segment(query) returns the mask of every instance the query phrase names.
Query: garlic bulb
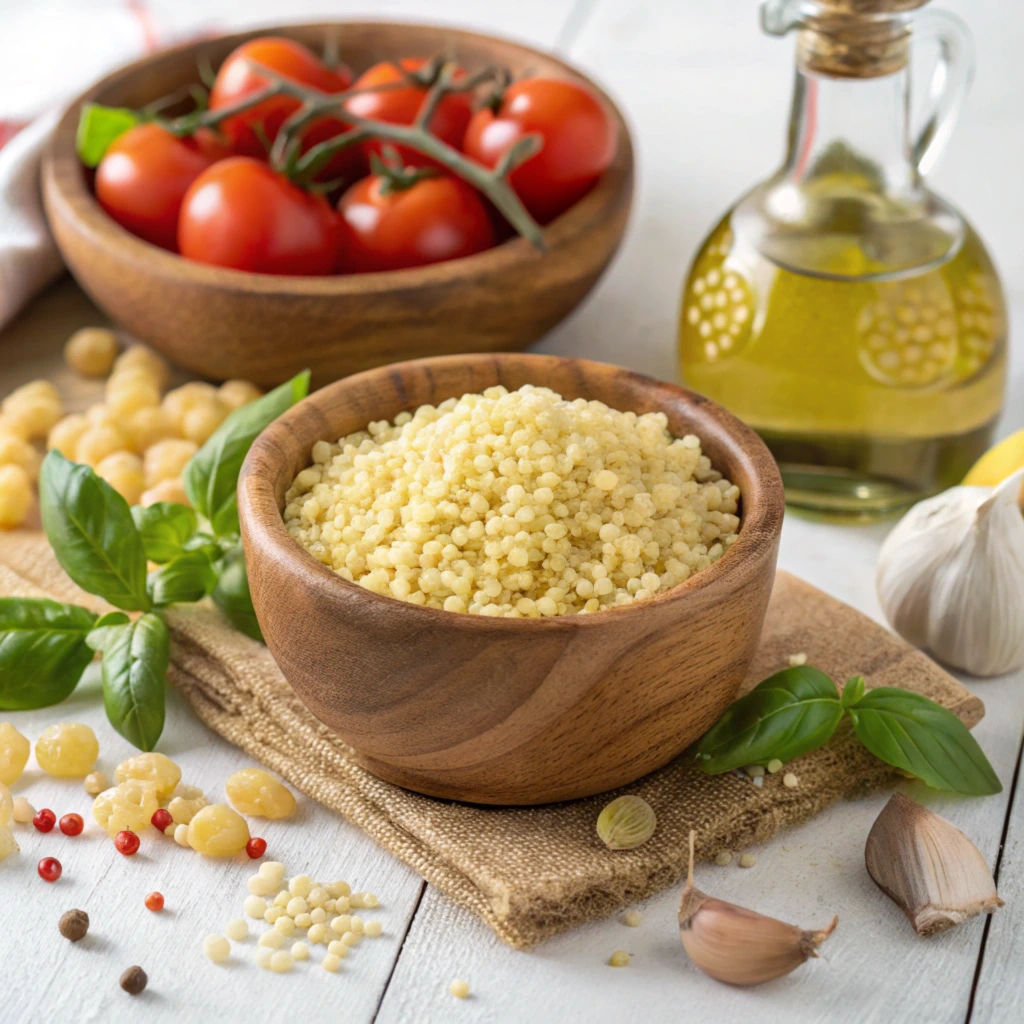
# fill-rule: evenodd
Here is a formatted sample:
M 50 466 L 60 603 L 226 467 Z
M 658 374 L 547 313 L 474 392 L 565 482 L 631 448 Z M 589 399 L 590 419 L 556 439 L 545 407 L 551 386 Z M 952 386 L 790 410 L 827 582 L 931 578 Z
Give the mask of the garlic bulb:
M 928 649 L 943 662 L 982 677 L 1002 674 L 1024 665 L 1024 520 L 1018 500 L 1024 478 L 1024 469 L 994 488 L 957 486 L 914 506 L 891 532 L 881 548 L 875 583 L 882 607 L 893 629 L 916 646 Z

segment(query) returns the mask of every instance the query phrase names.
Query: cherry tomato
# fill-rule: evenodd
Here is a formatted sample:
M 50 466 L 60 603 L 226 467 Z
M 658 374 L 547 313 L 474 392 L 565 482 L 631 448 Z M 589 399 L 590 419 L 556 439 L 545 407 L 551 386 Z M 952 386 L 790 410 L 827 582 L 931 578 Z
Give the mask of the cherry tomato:
M 327 93 L 338 93 L 348 88 L 352 80 L 351 72 L 343 64 L 333 70 L 301 43 L 281 37 L 265 36 L 244 43 L 233 51 L 221 66 L 210 94 L 209 105 L 212 110 L 224 109 L 267 87 L 269 81 L 252 65 L 259 64 L 288 79 Z M 301 104 L 297 98 L 285 96 L 276 96 L 222 122 L 220 128 L 235 153 L 265 159 L 265 146 L 254 126 L 259 125 L 267 141 L 272 143 L 283 123 Z M 325 118 L 312 124 L 304 136 L 304 149 L 344 130 L 345 125 L 335 119 Z
M 365 272 L 401 269 L 467 256 L 495 245 L 493 229 L 483 202 L 470 186 L 458 179 L 442 176 L 424 178 L 407 188 L 387 189 L 382 177 L 370 176 L 352 185 L 340 199 L 341 233 L 338 268 L 344 272 Z
M 382 91 L 355 95 L 345 101 L 345 108 L 357 116 L 403 125 L 413 124 L 428 91 L 424 88 L 410 85 L 404 88 L 387 88 Z M 471 100 L 467 94 L 455 93 L 445 97 L 435 111 L 428 126 L 431 133 L 455 148 L 461 148 L 464 135 L 472 114 Z M 385 62 L 373 66 L 358 78 L 353 88 L 359 89 L 389 86 L 402 80 L 401 74 L 393 63 Z M 407 166 L 433 166 L 436 162 L 410 148 L 399 145 L 398 151 Z M 398 63 L 407 72 L 417 72 L 428 63 L 424 58 L 403 58 Z M 363 144 L 366 154 L 382 152 L 382 145 L 377 140 Z
M 549 222 L 577 201 L 591 188 L 613 159 L 617 140 L 615 125 L 597 97 L 589 90 L 575 83 L 557 79 L 531 78 L 512 84 L 504 93 L 497 111 L 486 108 L 475 113 L 466 132 L 463 148 L 470 157 L 489 167 L 494 167 L 500 158 L 514 143 L 527 134 L 538 133 L 543 139 L 543 149 L 511 172 L 510 182 L 529 212 L 541 223 Z
M 298 188 L 258 160 L 248 157 L 233 157 L 216 163 L 197 178 L 185 197 L 180 214 L 178 239 L 181 255 L 200 262 L 258 273 L 290 275 L 325 275 L 333 272 L 337 254 L 339 220 L 327 200 Z
M 177 223 L 182 200 L 190 185 L 215 160 L 215 154 L 193 139 L 178 138 L 157 124 L 147 123 L 132 127 L 111 144 L 98 167 L 95 182 L 96 197 L 103 209 L 124 228 L 147 241 L 172 251 L 176 250 Z

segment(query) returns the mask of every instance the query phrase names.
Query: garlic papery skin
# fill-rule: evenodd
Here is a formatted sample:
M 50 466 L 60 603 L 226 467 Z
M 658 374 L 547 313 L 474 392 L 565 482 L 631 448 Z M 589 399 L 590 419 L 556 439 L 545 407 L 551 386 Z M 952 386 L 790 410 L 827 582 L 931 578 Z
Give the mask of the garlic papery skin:
M 818 956 L 817 948 L 834 930 L 839 920 L 836 916 L 826 928 L 816 931 L 806 931 L 778 920 L 707 895 L 693 885 L 694 836 L 691 831 L 688 880 L 682 894 L 679 915 L 680 937 L 685 951 L 696 966 L 716 980 L 739 986 L 759 984 L 786 975 L 808 959 Z
M 972 841 L 962 832 L 944 819 L 898 792 L 890 799 L 872 827 L 865 846 L 866 867 L 873 880 L 904 912 L 919 935 L 928 936 L 945 930 L 981 913 L 991 913 L 1003 905 L 987 863 Z
M 876 572 L 876 585 L 881 605 L 893 629 L 910 642 L 929 651 L 947 664 L 981 677 L 1003 674 L 1024 665 L 1024 517 L 1018 504 L 1024 473 L 1022 469 L 995 488 L 955 487 L 914 506 L 888 535 L 881 549 Z

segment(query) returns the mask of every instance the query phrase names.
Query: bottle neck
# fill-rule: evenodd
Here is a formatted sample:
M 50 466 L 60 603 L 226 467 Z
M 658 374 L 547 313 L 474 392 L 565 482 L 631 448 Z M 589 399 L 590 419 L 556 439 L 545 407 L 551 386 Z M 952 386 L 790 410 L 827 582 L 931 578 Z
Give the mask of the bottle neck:
M 905 66 L 881 77 L 843 78 L 819 74 L 797 66 L 785 161 L 776 179 L 802 189 L 811 188 L 824 178 L 839 188 L 876 193 L 903 204 L 919 199 L 922 188 L 921 177 L 911 159 L 908 128 L 909 114 L 909 76 Z

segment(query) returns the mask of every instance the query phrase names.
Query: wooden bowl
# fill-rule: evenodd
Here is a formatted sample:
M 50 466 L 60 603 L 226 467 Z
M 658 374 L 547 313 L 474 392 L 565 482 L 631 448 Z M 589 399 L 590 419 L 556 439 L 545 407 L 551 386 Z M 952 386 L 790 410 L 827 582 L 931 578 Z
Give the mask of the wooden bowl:
M 784 508 L 782 481 L 770 453 L 754 432 L 722 408 L 695 393 L 607 364 L 537 355 L 480 355 L 419 360 L 362 373 L 327 387 L 292 408 L 256 440 L 242 470 L 237 494 L 254 607 L 268 645 L 287 680 L 311 710 L 355 749 L 358 762 L 383 779 L 431 795 L 487 804 L 535 804 L 581 797 L 629 783 L 674 758 L 705 731 L 733 700 L 758 641 L 772 586 Z M 718 562 L 671 590 L 638 604 L 588 615 L 533 619 L 490 618 L 430 609 L 375 594 L 334 574 L 292 539 L 281 520 L 285 493 L 319 439 L 332 440 L 405 410 L 501 384 L 514 390 L 527 382 L 550 387 L 568 399 L 597 399 L 619 410 L 665 412 L 673 434 L 697 433 L 711 462 L 741 489 L 740 537 Z
M 104 78 L 70 104 L 43 159 L 43 193 L 50 224 L 64 260 L 87 293 L 120 324 L 194 374 L 215 379 L 243 377 L 269 387 L 308 367 L 317 385 L 379 365 L 425 355 L 520 349 L 534 342 L 565 317 L 591 289 L 617 249 L 627 222 L 633 186 L 633 154 L 628 128 L 613 102 L 592 80 L 550 54 L 500 38 L 429 25 L 344 21 L 335 23 L 272 27 L 184 45 L 143 59 Z M 75 152 L 76 127 L 82 102 L 138 107 L 197 79 L 197 60 L 217 66 L 241 42 L 268 33 L 287 35 L 319 50 L 329 34 L 337 33 L 341 56 L 356 72 L 395 55 L 453 52 L 468 70 L 496 62 L 519 74 L 529 71 L 583 81 L 602 98 L 617 123 L 619 143 L 614 162 L 590 193 L 545 229 L 545 253 L 519 237 L 473 257 L 403 271 L 330 277 L 278 277 L 217 268 L 189 261 L 140 240 L 112 221 L 96 202 Z

